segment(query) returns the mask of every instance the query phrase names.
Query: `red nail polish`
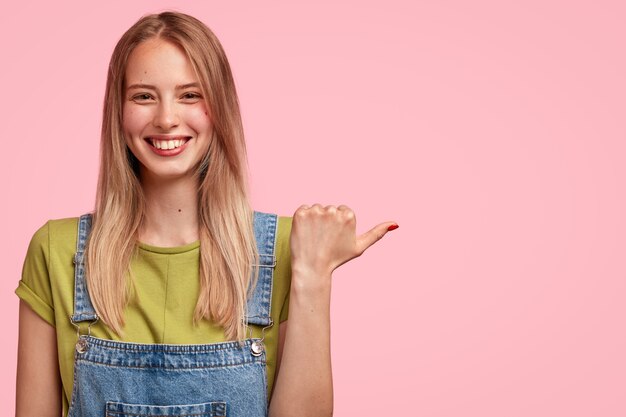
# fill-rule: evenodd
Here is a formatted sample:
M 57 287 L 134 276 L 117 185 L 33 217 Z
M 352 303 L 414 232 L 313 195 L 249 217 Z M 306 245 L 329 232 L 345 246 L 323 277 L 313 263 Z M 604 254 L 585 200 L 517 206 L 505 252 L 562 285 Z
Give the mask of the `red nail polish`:
M 397 224 L 393 224 L 395 225 L 392 225 L 388 227 L 388 231 L 394 230 L 398 228 L 399 226 Z

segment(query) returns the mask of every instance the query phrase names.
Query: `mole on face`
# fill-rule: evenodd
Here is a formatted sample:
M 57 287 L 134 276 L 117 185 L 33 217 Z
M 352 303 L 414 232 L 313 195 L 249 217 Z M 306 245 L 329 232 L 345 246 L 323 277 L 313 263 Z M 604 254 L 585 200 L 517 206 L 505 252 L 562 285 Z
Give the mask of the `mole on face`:
M 178 208 L 178 212 L 181 212 L 183 210 L 179 209 Z

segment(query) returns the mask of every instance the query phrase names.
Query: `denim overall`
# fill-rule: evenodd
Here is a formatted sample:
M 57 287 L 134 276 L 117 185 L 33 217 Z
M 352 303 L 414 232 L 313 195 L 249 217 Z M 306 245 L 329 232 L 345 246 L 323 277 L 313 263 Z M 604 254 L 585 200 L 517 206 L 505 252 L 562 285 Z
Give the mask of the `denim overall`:
M 74 258 L 75 272 L 74 313 L 69 319 L 78 329 L 78 339 L 74 355 L 74 379 L 72 395 L 68 413 L 68 417 L 138 417 L 142 416 L 247 417 L 267 416 L 268 409 L 266 365 L 266 355 L 262 338 L 247 338 L 244 342 L 232 341 L 208 344 L 146 344 L 100 339 L 84 333 L 98 319 L 91 302 L 85 282 L 84 251 L 92 220 L 91 213 L 80 216 L 78 229 L 77 250 Z M 270 316 L 273 275 L 275 264 L 275 246 L 277 215 L 254 211 L 254 230 L 260 257 L 259 278 L 252 297 L 247 302 L 246 323 L 263 327 L 263 331 L 274 324 Z

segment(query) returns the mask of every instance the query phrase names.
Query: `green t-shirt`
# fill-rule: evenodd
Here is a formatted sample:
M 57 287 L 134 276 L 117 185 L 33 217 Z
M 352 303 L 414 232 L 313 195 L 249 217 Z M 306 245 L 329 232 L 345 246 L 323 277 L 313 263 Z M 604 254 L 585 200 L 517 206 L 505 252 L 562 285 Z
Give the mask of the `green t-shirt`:
M 223 329 L 204 319 L 195 327 L 192 320 L 199 291 L 199 241 L 182 246 L 164 248 L 138 242 L 139 256 L 130 263 L 139 298 L 133 298 L 125 311 L 124 339 L 120 338 L 99 320 L 91 328 L 91 335 L 99 338 L 150 344 L 197 344 L 216 343 L 226 341 Z M 59 361 L 63 390 L 63 416 L 67 413 L 73 387 L 73 365 L 75 344 L 77 340 L 76 329 L 69 319 L 73 313 L 74 271 L 73 257 L 76 250 L 78 217 L 48 220 L 33 234 L 25 259 L 21 279 L 15 293 L 46 321 L 56 328 Z M 279 322 L 287 320 L 291 274 L 289 238 L 291 231 L 292 217 L 279 216 L 277 229 L 276 262 L 272 294 L 271 315 L 275 324 L 265 331 L 268 389 L 268 399 L 271 394 L 275 375 Z M 261 337 L 261 326 L 252 326 L 253 337 Z

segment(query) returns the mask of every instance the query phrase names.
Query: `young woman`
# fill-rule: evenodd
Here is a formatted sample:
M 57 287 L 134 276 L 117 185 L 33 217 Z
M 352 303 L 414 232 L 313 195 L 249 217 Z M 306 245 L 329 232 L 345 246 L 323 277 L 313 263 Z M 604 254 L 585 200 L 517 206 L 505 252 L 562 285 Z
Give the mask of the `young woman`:
M 385 221 L 359 237 L 353 211 L 345 206 L 301 205 L 291 218 L 252 210 L 248 200 L 245 144 L 236 92 L 228 61 L 216 36 L 199 20 L 181 13 L 167 12 L 143 17 L 123 35 L 112 54 L 107 81 L 101 140 L 101 162 L 95 210 L 78 217 L 50 220 L 34 233 L 25 259 L 22 277 L 16 292 L 20 299 L 20 313 L 16 409 L 16 416 L 209 416 L 330 416 L 333 408 L 330 350 L 330 295 L 332 270 L 361 254 L 397 224 Z

